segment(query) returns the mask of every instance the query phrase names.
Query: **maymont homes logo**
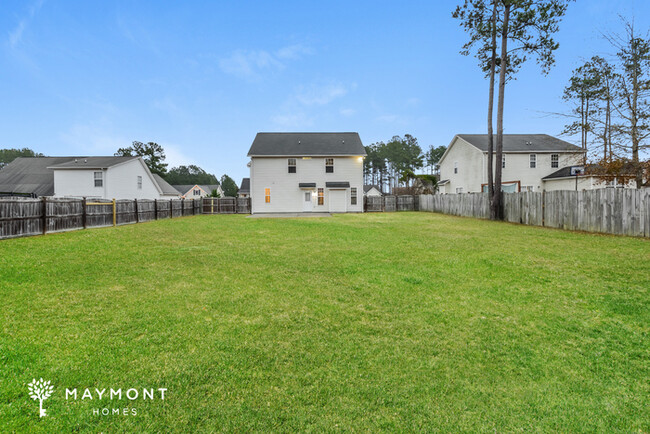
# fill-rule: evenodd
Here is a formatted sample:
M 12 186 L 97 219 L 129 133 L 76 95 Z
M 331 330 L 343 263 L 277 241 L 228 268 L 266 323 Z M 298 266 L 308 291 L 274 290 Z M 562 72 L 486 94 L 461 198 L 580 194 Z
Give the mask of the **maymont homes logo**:
M 29 392 L 29 396 L 34 400 L 38 400 L 40 412 L 39 413 L 39 417 L 46 417 L 46 409 L 43 408 L 43 401 L 49 398 L 53 391 L 53 387 L 50 381 L 45 381 L 41 378 L 37 381 L 35 378 L 28 386 Z
M 124 400 L 129 401 L 135 401 L 139 399 L 144 401 L 165 400 L 165 396 L 166 388 L 143 388 L 139 389 L 135 388 L 123 389 L 121 388 L 83 389 L 78 392 L 77 388 L 65 388 L 65 401 L 78 400 L 99 401 L 97 406 L 92 407 L 92 414 L 98 416 L 120 415 L 127 416 L 136 416 L 138 413 L 137 408 L 130 406 L 125 407 L 122 405 L 115 406 L 111 404 L 114 400 L 120 401 Z M 34 379 L 28 384 L 29 396 L 31 399 L 39 401 L 39 417 L 43 417 L 47 416 L 46 411 L 43 407 L 43 401 L 47 400 L 53 393 L 54 388 L 50 381 L 45 381 L 41 378 L 38 380 Z M 104 401 L 110 401 L 110 404 L 104 405 Z

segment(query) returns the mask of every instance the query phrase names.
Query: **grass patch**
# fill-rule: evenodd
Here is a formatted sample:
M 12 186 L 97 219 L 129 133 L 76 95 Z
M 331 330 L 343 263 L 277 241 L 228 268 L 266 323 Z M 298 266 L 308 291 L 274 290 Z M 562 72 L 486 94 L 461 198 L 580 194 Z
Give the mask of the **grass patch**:
M 640 239 L 575 233 L 423 213 L 339 215 L 326 219 L 247 219 L 242 216 L 200 216 L 119 227 L 72 232 L 0 242 L 0 431 L 329 431 L 333 430 L 450 431 L 650 431 L 649 241 Z M 65 387 L 167 387 L 165 401 L 65 401 Z M 55 394 L 44 403 L 49 417 L 38 419 L 38 402 L 28 399 L 27 384 L 34 377 L 53 381 Z M 93 408 L 136 408 L 138 416 L 95 416 Z

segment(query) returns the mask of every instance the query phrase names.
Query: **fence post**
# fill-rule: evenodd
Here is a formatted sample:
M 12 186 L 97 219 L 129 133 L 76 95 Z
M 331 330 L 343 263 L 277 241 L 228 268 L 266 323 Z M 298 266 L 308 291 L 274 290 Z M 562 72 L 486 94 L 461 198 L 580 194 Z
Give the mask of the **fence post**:
M 116 224 L 116 199 L 114 198 L 112 199 L 113 213 L 113 225 L 115 228 Z
M 173 199 L 170 199 L 169 204 L 170 202 L 170 217 L 169 217 L 170 219 L 173 218 Z
M 42 231 L 43 235 L 46 234 L 47 228 L 47 197 L 43 195 L 42 200 Z
M 215 197 L 211 198 L 211 214 L 214 214 L 214 202 L 215 198 L 213 198 Z
M 157 199 L 154 199 L 154 219 L 157 220 L 158 218 L 158 205 Z
M 542 226 L 545 226 L 545 190 L 543 190 L 542 193 L 542 208 L 541 212 L 542 214 L 542 218 L 541 220 Z
M 184 216 L 184 212 L 185 208 L 184 204 L 185 198 L 181 198 L 181 216 Z
M 82 206 L 82 220 L 83 228 L 86 229 L 87 227 L 87 201 L 86 197 L 83 197 Z
M 135 213 L 136 223 L 139 223 L 139 219 L 138 206 L 137 198 L 135 199 L 134 200 L 134 205 Z

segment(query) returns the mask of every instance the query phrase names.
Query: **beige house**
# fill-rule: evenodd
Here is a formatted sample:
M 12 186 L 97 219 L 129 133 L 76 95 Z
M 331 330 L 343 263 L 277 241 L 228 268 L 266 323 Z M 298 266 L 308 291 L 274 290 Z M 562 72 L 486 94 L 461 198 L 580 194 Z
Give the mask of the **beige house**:
M 374 185 L 364 185 L 364 196 L 383 196 L 382 192 L 381 191 L 378 186 Z
M 509 192 L 526 191 L 539 191 L 563 188 L 564 184 L 544 182 L 544 178 L 563 168 L 581 164 L 584 153 L 581 148 L 570 143 L 545 134 L 506 134 L 503 138 L 503 152 L 502 169 L 503 191 Z M 455 136 L 440 160 L 440 179 L 438 183 L 439 193 L 463 193 L 480 192 L 486 189 L 487 181 L 487 154 L 488 136 L 484 134 L 460 134 Z
M 219 193 L 220 197 L 224 197 L 223 191 L 220 185 L 198 185 L 173 185 L 174 188 L 179 191 L 182 198 L 189 199 L 197 199 L 210 196 L 213 190 L 215 190 Z

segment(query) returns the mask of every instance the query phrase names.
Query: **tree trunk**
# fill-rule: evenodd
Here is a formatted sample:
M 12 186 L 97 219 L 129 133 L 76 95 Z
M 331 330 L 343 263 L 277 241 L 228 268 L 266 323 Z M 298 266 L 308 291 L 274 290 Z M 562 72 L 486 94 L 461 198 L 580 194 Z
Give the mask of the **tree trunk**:
M 503 126 L 505 82 L 507 71 L 507 53 L 508 31 L 510 9 L 511 7 L 509 3 L 505 3 L 501 39 L 501 59 L 499 79 L 499 90 L 497 112 L 497 118 L 496 165 L 494 185 L 494 193 L 491 208 L 491 219 L 502 219 L 502 193 L 501 189 L 502 179 L 502 164 L 497 164 L 502 161 L 503 155 Z
M 487 171 L 488 195 L 490 203 L 493 201 L 494 191 L 494 170 L 493 166 L 494 162 L 494 148 L 493 117 L 494 93 L 495 78 L 496 58 L 496 30 L 497 2 L 498 1 L 494 0 L 491 27 L 492 42 L 490 63 L 489 86 L 489 95 L 487 121 L 488 140 Z

